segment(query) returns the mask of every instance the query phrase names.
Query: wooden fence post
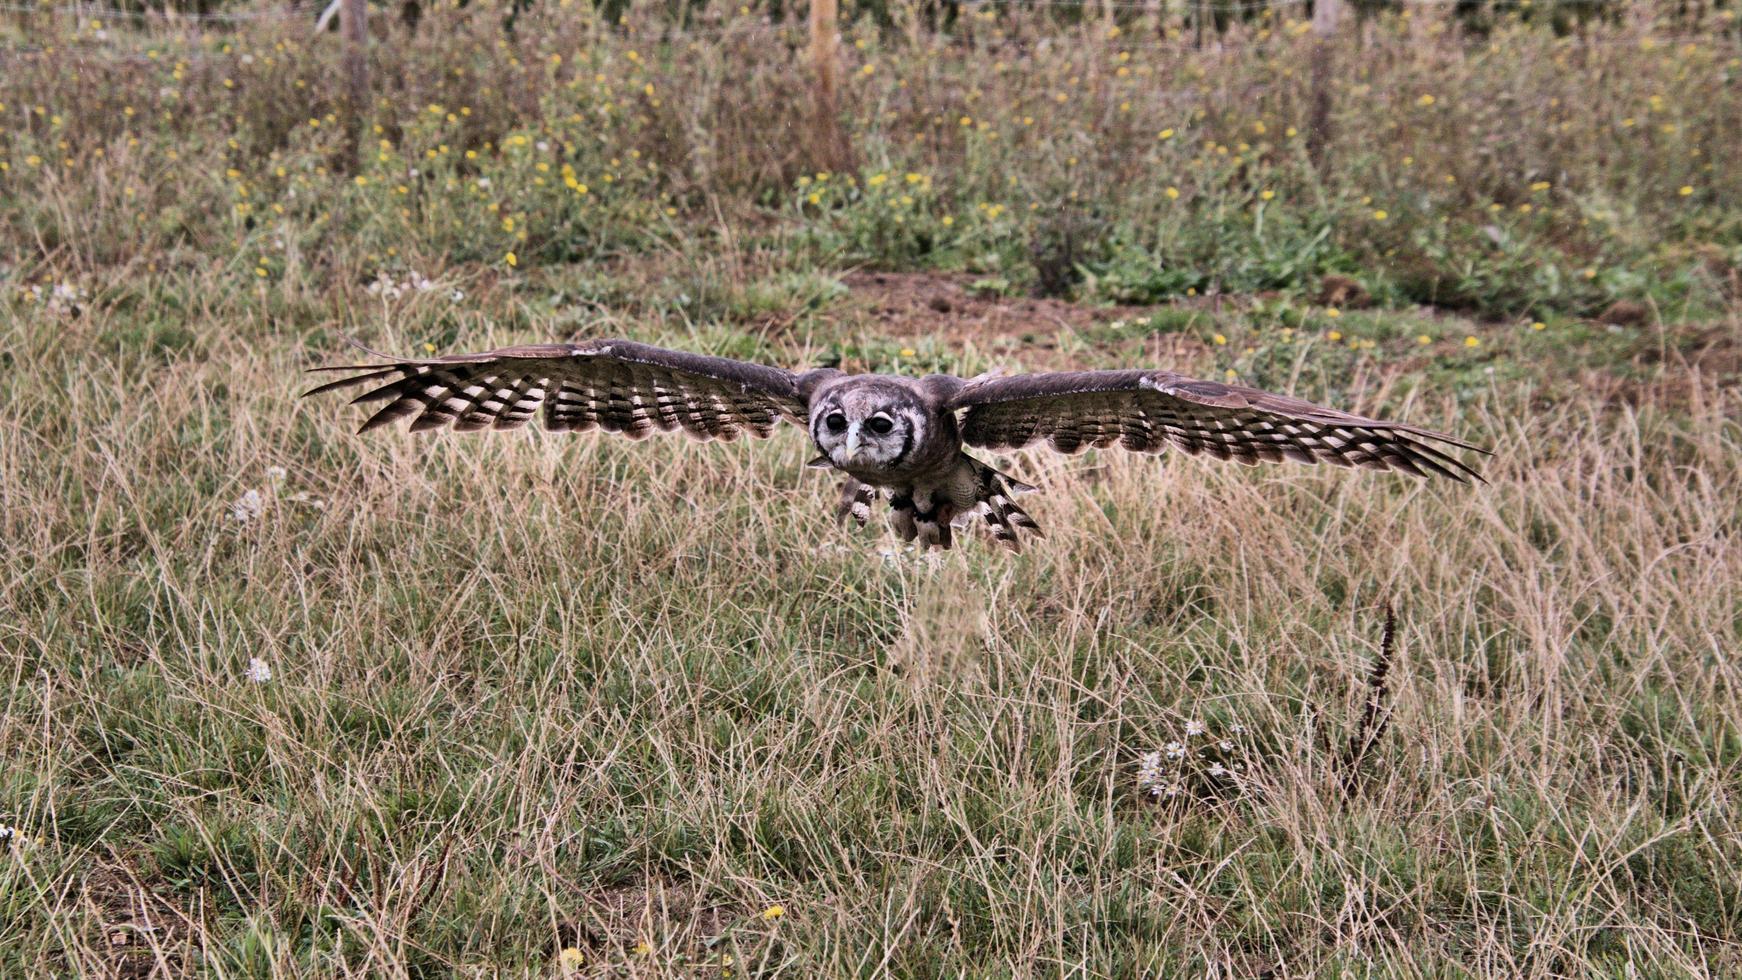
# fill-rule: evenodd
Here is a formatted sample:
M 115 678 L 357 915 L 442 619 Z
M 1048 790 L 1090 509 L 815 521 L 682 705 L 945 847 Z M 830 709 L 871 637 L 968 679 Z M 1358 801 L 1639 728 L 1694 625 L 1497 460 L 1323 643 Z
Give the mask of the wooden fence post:
M 1334 39 L 1341 16 L 1341 0 L 1314 0 L 1312 27 L 1314 38 L 1310 67 L 1310 105 L 1307 132 L 1307 147 L 1309 158 L 1315 168 L 1322 168 L 1325 151 L 1331 136 L 1331 94 Z
M 361 131 L 370 109 L 367 52 L 366 0 L 340 0 L 340 29 L 343 46 L 343 66 L 347 85 L 345 115 L 347 164 L 354 173 L 358 167 Z
M 838 172 L 848 168 L 850 151 L 839 117 L 839 92 L 841 73 L 838 37 L 838 0 L 811 0 L 809 21 L 810 51 L 814 74 L 810 150 L 814 170 Z

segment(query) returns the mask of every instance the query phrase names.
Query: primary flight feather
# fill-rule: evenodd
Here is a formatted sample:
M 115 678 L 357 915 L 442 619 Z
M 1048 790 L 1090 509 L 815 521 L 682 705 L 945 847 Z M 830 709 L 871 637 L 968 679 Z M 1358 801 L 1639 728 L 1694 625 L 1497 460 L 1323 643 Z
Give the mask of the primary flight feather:
M 1011 498 L 1032 489 L 963 452 L 964 448 L 1013 449 L 1041 442 L 1064 454 L 1116 445 L 1135 452 L 1160 453 L 1169 448 L 1248 463 L 1286 460 L 1398 470 L 1414 475 L 1481 479 L 1474 469 L 1437 445 L 1486 452 L 1448 435 L 1404 424 L 1372 419 L 1241 386 L 1204 381 L 1157 369 L 1043 373 L 968 380 L 945 374 L 913 378 L 822 369 L 800 372 L 612 339 L 572 344 L 525 345 L 472 354 L 313 369 L 351 373 L 306 394 L 368 384 L 354 403 L 380 403 L 360 432 L 409 419 L 411 429 L 516 429 L 542 410 L 549 430 L 621 432 L 633 439 L 679 429 L 702 440 L 768 436 L 782 420 L 805 426 L 820 454 L 811 464 L 846 473 L 839 514 L 864 524 L 876 495 L 888 499 L 896 532 L 927 547 L 951 547 L 952 529 L 980 518 L 999 542 L 1020 551 L 1022 533 L 1041 535 L 1034 521 Z

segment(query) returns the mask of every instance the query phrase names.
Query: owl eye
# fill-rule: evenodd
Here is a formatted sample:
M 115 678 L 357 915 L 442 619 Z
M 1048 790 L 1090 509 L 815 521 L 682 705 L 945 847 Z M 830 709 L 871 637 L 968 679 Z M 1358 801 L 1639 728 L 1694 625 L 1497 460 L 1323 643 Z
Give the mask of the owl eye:
M 840 432 L 845 430 L 847 426 L 846 416 L 838 411 L 827 416 L 825 420 L 826 427 L 832 432 Z
M 892 420 L 884 416 L 875 416 L 867 421 L 865 425 L 867 429 L 876 434 L 886 434 L 892 431 L 893 427 Z

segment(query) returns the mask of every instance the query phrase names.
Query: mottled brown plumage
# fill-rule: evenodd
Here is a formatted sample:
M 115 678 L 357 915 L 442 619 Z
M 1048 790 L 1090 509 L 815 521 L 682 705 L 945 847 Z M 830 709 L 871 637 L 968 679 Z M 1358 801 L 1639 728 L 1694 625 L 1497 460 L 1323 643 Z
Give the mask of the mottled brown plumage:
M 864 523 L 877 491 L 889 500 L 898 534 L 925 546 L 950 547 L 953 528 L 980 516 L 998 541 L 1020 551 L 1019 529 L 1039 535 L 1039 528 L 1011 497 L 1033 489 L 960 452 L 963 446 L 1008 450 L 1041 443 L 1063 453 L 1116 446 L 1143 454 L 1175 449 L 1248 463 L 1289 460 L 1480 480 L 1475 470 L 1434 444 L 1485 452 L 1451 436 L 1404 424 L 1371 419 L 1250 388 L 1198 380 L 1165 371 L 1127 370 L 1047 373 L 967 380 L 942 374 L 915 379 L 883 375 L 847 375 L 829 368 L 798 372 L 616 339 L 574 344 L 527 345 L 479 353 L 315 370 L 354 372 L 307 394 L 372 383 L 353 402 L 385 402 L 361 425 L 362 432 L 409 418 L 411 429 L 513 429 L 543 410 L 546 427 L 560 432 L 599 429 L 640 439 L 654 431 L 679 430 L 702 440 L 769 435 L 782 420 L 806 426 L 821 455 L 812 464 L 847 474 L 838 514 Z

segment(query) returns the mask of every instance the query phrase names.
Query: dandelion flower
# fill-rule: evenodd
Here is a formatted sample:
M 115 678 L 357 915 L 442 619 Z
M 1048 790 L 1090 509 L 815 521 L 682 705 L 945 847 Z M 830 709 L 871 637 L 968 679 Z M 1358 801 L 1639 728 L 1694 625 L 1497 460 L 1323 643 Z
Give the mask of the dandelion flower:
M 1475 348 L 1480 345 L 1480 341 L 1477 337 L 1473 336 L 1467 336 L 1464 341 L 1464 346 L 1468 348 Z
M 1694 192 L 1694 188 L 1690 185 L 1684 185 L 1679 188 L 1678 194 L 1684 197 L 1691 196 Z
M 766 921 L 773 921 L 783 917 L 786 913 L 785 907 L 779 904 L 773 904 L 760 913 L 760 918 Z
M 559 952 L 558 963 L 560 969 L 565 972 L 571 972 L 579 970 L 584 962 L 584 955 L 577 947 L 566 947 Z
M 518 261 L 516 253 L 511 250 L 504 255 L 504 260 L 507 265 L 512 268 L 518 266 Z
M 903 347 L 900 351 L 900 356 L 910 358 L 916 356 L 917 353 L 915 349 Z
M 1546 323 L 1539 321 L 1531 323 L 1531 329 L 1534 331 L 1542 331 L 1546 329 Z

